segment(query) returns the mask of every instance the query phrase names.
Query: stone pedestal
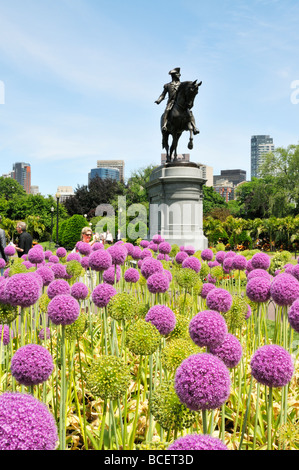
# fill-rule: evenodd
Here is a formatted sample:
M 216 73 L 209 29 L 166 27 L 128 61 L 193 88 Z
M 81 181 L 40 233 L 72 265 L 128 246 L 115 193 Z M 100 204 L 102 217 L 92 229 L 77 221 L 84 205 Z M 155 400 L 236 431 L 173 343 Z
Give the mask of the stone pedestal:
M 202 250 L 208 247 L 208 241 L 203 232 L 203 186 L 207 180 L 202 178 L 202 171 L 196 163 L 190 163 L 172 162 L 160 166 L 153 170 L 147 187 L 149 196 L 149 215 L 150 219 L 149 222 L 150 238 L 159 233 L 165 240 L 172 244 L 183 245 L 192 245 L 197 250 Z

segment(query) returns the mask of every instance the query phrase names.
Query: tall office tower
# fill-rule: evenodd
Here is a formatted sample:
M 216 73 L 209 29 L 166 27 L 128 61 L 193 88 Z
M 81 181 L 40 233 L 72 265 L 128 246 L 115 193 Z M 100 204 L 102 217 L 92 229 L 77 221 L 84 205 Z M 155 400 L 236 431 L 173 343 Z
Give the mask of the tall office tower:
M 218 180 L 223 179 L 225 179 L 233 183 L 234 187 L 240 183 L 246 181 L 246 172 L 245 170 L 237 169 L 233 169 L 231 170 L 221 170 L 221 174 L 219 175 L 214 175 L 214 185 Z
M 259 166 L 263 161 L 263 157 L 268 153 L 275 150 L 273 142 L 273 138 L 268 135 L 255 135 L 251 137 L 251 177 L 259 177 Z
M 123 160 L 98 160 L 97 163 L 97 168 L 114 169 L 118 169 L 119 171 L 120 182 L 124 182 L 124 168 L 125 164 Z
M 12 178 L 22 185 L 27 194 L 30 194 L 31 182 L 31 169 L 30 164 L 22 162 L 18 162 L 14 164 L 13 165 Z
M 108 179 L 108 178 L 113 180 L 120 181 L 120 173 L 119 169 L 115 168 L 111 168 L 99 167 L 101 168 L 97 168 L 91 169 L 91 170 L 88 175 L 88 184 L 89 184 L 91 180 L 97 176 L 101 179 Z

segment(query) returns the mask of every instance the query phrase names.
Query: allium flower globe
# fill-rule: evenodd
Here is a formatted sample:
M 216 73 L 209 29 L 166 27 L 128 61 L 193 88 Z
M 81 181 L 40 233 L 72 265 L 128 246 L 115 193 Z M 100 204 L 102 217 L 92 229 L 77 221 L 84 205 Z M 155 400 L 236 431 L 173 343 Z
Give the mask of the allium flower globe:
M 71 287 L 71 292 L 70 292 L 73 297 L 78 300 L 83 300 L 87 298 L 89 293 L 89 292 L 88 288 L 86 284 L 82 282 L 75 282 Z
M 254 254 L 251 260 L 252 267 L 255 269 L 262 269 L 267 270 L 270 266 L 270 256 L 265 253 L 260 252 Z
M 231 308 L 232 302 L 232 297 L 231 295 L 226 289 L 220 288 L 215 287 L 215 289 L 212 289 L 208 294 L 206 298 L 206 302 L 207 306 L 210 310 L 215 310 L 218 312 L 225 313 Z
M 142 251 L 140 247 L 139 246 L 135 246 L 133 251 L 132 253 L 132 257 L 134 260 L 138 260 L 141 259 Z
M 66 280 L 62 279 L 54 279 L 48 286 L 47 290 L 47 294 L 50 299 L 53 299 L 55 296 L 60 295 L 70 294 L 71 289 L 69 284 Z
M 271 276 L 269 272 L 263 269 L 252 269 L 247 275 L 247 279 L 250 280 L 255 277 L 263 277 L 269 280 L 271 280 Z
M 155 305 L 151 307 L 145 317 L 145 321 L 152 323 L 157 329 L 161 335 L 165 336 L 171 333 L 175 327 L 176 323 L 176 318 L 174 313 L 168 306 L 164 305 Z
M 58 258 L 62 258 L 66 257 L 67 253 L 67 250 L 63 247 L 58 247 L 56 251 L 56 256 L 60 257 Z
M 159 234 L 157 234 L 153 236 L 152 239 L 153 243 L 158 244 L 159 244 L 165 241 L 165 239 Z
M 143 249 L 140 255 L 140 257 L 143 261 L 146 258 L 151 258 L 153 257 L 152 253 L 149 248 L 144 248 L 146 249 Z
M 113 245 L 109 246 L 107 250 L 111 256 L 112 260 L 112 264 L 117 265 L 123 265 L 128 255 L 128 252 L 124 245 Z
M 16 251 L 14 246 L 12 245 L 7 245 L 4 249 L 4 251 L 5 255 L 10 257 L 14 255 Z
M 201 293 L 201 297 L 205 299 L 210 291 L 215 288 L 215 285 L 212 283 L 204 283 L 202 287 Z
M 129 350 L 133 353 L 137 355 L 150 355 L 154 353 L 157 349 L 161 341 L 161 336 L 159 332 L 155 326 L 150 322 L 148 322 L 144 319 L 140 319 L 135 322 L 130 324 L 127 331 L 126 340 L 126 344 Z
M 67 325 L 71 324 L 76 321 L 80 313 L 80 306 L 77 300 L 69 294 L 63 294 L 61 295 L 57 295 L 49 302 L 47 310 L 49 319 L 56 325 Z
M 58 263 L 52 265 L 51 268 L 53 272 L 55 280 L 56 279 L 65 279 L 66 275 L 67 275 L 66 266 L 62 264 Z
M 85 256 L 89 256 L 92 250 L 92 247 L 88 244 L 90 243 L 84 242 L 80 242 L 80 245 L 78 246 L 78 250 L 81 255 Z
M 195 411 L 202 410 L 212 410 L 221 407 L 227 400 L 230 394 L 230 386 L 231 386 L 229 370 L 221 360 L 211 354 L 205 353 L 193 354 L 183 361 L 176 371 L 175 378 L 175 389 L 180 401 L 186 405 L 190 409 Z
M 19 274 L 15 274 L 9 278 L 5 286 L 5 295 L 8 303 L 15 306 L 19 306 L 23 308 L 28 307 L 36 303 L 40 296 L 40 286 L 39 282 L 36 277 L 32 276 L 31 273 L 21 273 Z
M 293 360 L 289 352 L 279 345 L 272 344 L 260 347 L 254 354 L 250 363 L 252 375 L 258 382 L 269 387 L 282 387 L 288 384 L 293 376 L 294 368 Z
M 216 261 L 220 263 L 221 264 L 223 264 L 224 259 L 225 255 L 225 251 L 218 251 L 215 256 Z
M 227 326 L 225 320 L 221 314 L 216 311 L 210 310 L 206 310 L 198 313 L 191 319 L 189 326 L 189 333 L 192 340 L 197 346 L 202 347 L 215 348 L 221 345 L 225 338 L 227 334 Z
M 239 363 L 242 357 L 242 346 L 238 338 L 230 333 L 227 333 L 222 343 L 218 346 L 214 348 L 213 346 L 210 350 L 210 353 L 215 355 L 224 362 L 225 365 L 230 369 L 236 367 Z
M 163 267 L 162 263 L 154 258 L 145 258 L 143 262 L 141 268 L 141 273 L 145 279 L 147 279 L 153 274 L 158 272 L 162 273 L 163 271 Z
M 129 386 L 131 381 L 130 369 L 123 361 L 121 358 L 115 356 L 103 355 L 90 365 L 90 366 L 86 373 L 86 380 L 87 388 L 91 391 L 94 396 L 104 399 L 116 399 L 120 397 L 125 393 Z
M 299 282 L 299 264 L 295 264 L 297 265 L 293 265 L 291 273 Z
M 262 303 L 267 302 L 270 298 L 270 289 L 271 281 L 263 277 L 258 276 L 253 278 L 249 280 L 246 286 L 246 294 L 249 299 L 250 300 L 257 303 Z
M 211 261 L 212 260 L 214 255 L 212 250 L 208 248 L 206 249 L 205 249 L 201 252 L 201 256 L 202 260 L 209 261 Z
M 3 343 L 4 346 L 8 345 L 10 341 L 12 333 L 10 330 L 8 325 L 0 325 L 0 343 Z
M 54 273 L 52 269 L 47 266 L 40 266 L 36 271 L 41 277 L 43 281 L 43 285 L 46 286 L 48 286 L 54 279 Z
M 163 293 L 167 292 L 170 283 L 169 278 L 164 272 L 159 272 L 153 274 L 147 278 L 147 287 L 150 293 L 156 294 L 159 293 Z
M 53 254 L 49 256 L 49 263 L 59 263 L 59 257 L 55 255 L 53 255 Z
M 115 288 L 109 284 L 105 283 L 97 285 L 92 293 L 92 300 L 95 305 L 100 308 L 106 307 L 109 303 L 110 300 L 117 292 Z
M 181 251 L 177 253 L 175 257 L 175 261 L 179 264 L 182 264 L 184 260 L 188 258 L 189 257 L 187 253 L 183 251 Z
M 46 405 L 29 394 L 6 392 L 0 395 L 0 450 L 55 450 L 58 445 L 58 435 L 56 423 L 54 418 Z
M 179 438 L 175 440 L 172 444 L 168 446 L 168 450 L 176 451 L 187 450 L 203 450 L 214 451 L 221 450 L 219 451 L 228 450 L 227 446 L 218 438 L 212 436 L 208 434 L 189 434 Z
M 163 254 L 168 254 L 170 253 L 172 248 L 170 243 L 166 242 L 161 242 L 159 245 L 159 252 Z
M 2 258 L 0 258 L 0 269 L 3 269 L 6 265 L 6 261 Z
M 186 253 L 190 256 L 194 255 L 195 251 L 195 249 L 192 245 L 188 245 L 183 248 Z
M 299 299 L 298 299 L 294 301 L 290 307 L 288 313 L 288 320 L 291 326 L 295 331 L 299 333 Z
M 198 274 L 201 268 L 201 264 L 198 258 L 194 257 L 195 256 L 191 256 L 184 260 L 183 259 L 182 266 L 184 268 L 188 268 L 193 269 Z
M 274 278 L 271 284 L 270 291 L 271 296 L 275 303 L 280 306 L 288 306 L 292 304 L 299 296 L 299 281 L 295 277 L 290 274 L 285 273 L 281 273 Z
M 89 257 L 89 267 L 93 270 L 98 272 L 103 271 L 109 268 L 112 264 L 112 258 L 109 252 L 108 251 L 104 249 L 105 250 L 97 250 L 91 253 Z
M 51 376 L 54 366 L 52 357 L 48 350 L 42 346 L 35 344 L 28 344 L 23 346 L 16 351 L 11 360 L 11 372 L 16 381 L 22 385 L 31 386 L 45 382 Z
M 246 268 L 247 263 L 247 259 L 242 255 L 235 255 L 237 256 L 233 257 L 232 268 L 235 270 L 245 270 Z
M 74 260 L 79 262 L 81 261 L 81 257 L 79 253 L 73 252 L 72 252 L 68 254 L 66 260 L 67 262 L 72 261 Z
M 137 269 L 133 268 L 129 268 L 125 271 L 124 276 L 124 278 L 126 282 L 131 283 L 135 283 L 139 280 L 140 276 L 139 272 Z
M 112 285 L 116 282 L 117 283 L 120 281 L 121 277 L 121 269 L 120 265 L 113 265 L 103 272 L 103 280 L 104 282 Z

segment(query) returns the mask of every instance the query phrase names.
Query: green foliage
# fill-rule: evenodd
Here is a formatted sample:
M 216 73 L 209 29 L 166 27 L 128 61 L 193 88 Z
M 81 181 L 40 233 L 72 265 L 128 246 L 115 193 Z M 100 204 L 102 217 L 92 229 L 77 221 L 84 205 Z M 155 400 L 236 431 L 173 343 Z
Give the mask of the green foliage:
M 0 198 L 4 198 L 6 200 L 12 199 L 16 199 L 23 196 L 26 196 L 26 192 L 22 186 L 22 185 L 12 178 L 10 178 L 0 177 Z
M 61 240 L 61 245 L 67 248 L 72 249 L 80 239 L 81 233 L 82 228 L 86 226 L 86 222 L 85 217 L 77 214 L 69 218 L 66 223 L 63 231 Z
M 227 206 L 226 202 L 225 201 L 213 188 L 214 187 L 209 187 L 204 185 L 203 188 L 203 214 L 205 215 L 211 212 L 211 210 L 215 208 L 215 207 L 226 208 Z

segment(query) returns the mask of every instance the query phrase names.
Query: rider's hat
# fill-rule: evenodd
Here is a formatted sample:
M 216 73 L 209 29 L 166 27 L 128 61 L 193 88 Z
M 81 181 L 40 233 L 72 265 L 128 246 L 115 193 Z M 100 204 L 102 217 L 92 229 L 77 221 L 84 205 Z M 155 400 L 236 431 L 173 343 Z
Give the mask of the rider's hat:
M 178 67 L 173 69 L 169 72 L 170 75 L 175 74 L 180 75 L 178 76 L 182 75 L 180 73 L 180 68 Z

